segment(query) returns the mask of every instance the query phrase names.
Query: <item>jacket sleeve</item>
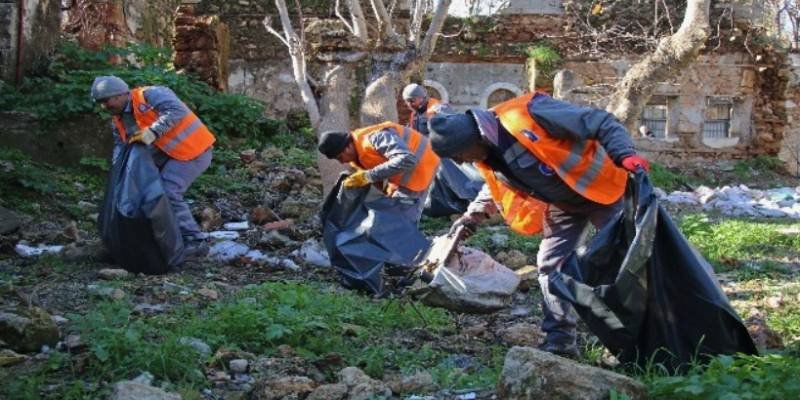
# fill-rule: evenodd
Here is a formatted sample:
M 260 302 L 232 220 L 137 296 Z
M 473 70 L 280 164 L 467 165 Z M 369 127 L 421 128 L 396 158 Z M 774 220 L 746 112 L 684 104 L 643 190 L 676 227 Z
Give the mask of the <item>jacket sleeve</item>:
M 488 185 L 484 184 L 476 197 L 468 206 L 465 214 L 477 217 L 481 220 L 485 219 L 498 212 L 497 206 L 493 199 L 490 191 Z
M 114 123 L 111 123 L 112 132 L 114 143 L 112 151 L 111 164 L 115 165 L 122 152 L 124 148 L 125 144 L 120 137 L 118 130 Z
M 545 95 L 536 94 L 529 105 L 529 110 L 535 121 L 545 129 L 554 138 L 575 141 L 598 140 L 614 162 L 619 166 L 622 159 L 635 153 L 634 146 L 629 134 L 623 125 L 611 114 L 601 109 L 582 107 L 562 101 L 557 100 Z
M 185 117 L 189 112 L 187 107 L 175 94 L 171 89 L 161 86 L 155 86 L 145 90 L 144 95 L 145 99 L 158 113 L 158 119 L 149 127 L 157 136 L 161 136 Z
M 416 166 L 417 158 L 395 132 L 393 129 L 385 129 L 370 136 L 369 139 L 373 147 L 388 160 L 374 167 L 367 172 L 367 176 L 370 182 L 378 182 L 412 169 Z

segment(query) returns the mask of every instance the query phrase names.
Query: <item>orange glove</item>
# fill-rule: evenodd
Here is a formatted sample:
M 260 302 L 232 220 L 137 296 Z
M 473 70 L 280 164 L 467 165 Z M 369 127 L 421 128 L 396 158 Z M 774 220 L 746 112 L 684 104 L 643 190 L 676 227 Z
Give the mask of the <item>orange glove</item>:
M 649 162 L 642 157 L 635 154 L 626 157 L 622 159 L 621 164 L 623 168 L 630 172 L 635 173 L 638 167 L 642 167 L 645 171 L 649 172 Z

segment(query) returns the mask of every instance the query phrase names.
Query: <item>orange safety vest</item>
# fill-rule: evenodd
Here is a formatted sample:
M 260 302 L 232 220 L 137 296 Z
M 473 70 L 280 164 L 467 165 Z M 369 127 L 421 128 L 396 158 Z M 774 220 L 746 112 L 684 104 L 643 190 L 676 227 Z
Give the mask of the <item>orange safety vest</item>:
M 416 157 L 417 163 L 414 168 L 401 174 L 397 174 L 389 178 L 390 186 L 388 191 L 390 195 L 397 187 L 403 187 L 415 192 L 419 192 L 427 189 L 432 181 L 439 164 L 439 158 L 433 151 L 428 138 L 411 128 L 387 121 L 382 123 L 355 130 L 351 133 L 358 158 L 358 167 L 369 169 L 373 168 L 387 161 L 385 157 L 373 147 L 369 140 L 370 136 L 385 129 L 393 129 Z
M 492 108 L 505 129 L 513 135 L 518 142 L 505 152 L 513 156 L 528 151 L 549 167 L 574 190 L 589 200 L 602 204 L 613 204 L 623 195 L 628 175 L 625 170 L 616 166 L 597 140 L 574 142 L 554 138 L 535 121 L 528 110 L 528 105 L 535 94 L 527 94 L 499 104 Z M 494 200 L 511 229 L 522 234 L 531 235 L 541 231 L 546 204 L 496 178 L 494 172 L 485 163 L 476 163 L 490 190 Z
M 187 108 L 188 114 L 153 143 L 160 149 L 174 159 L 185 161 L 194 159 L 210 148 L 215 141 L 215 137 L 193 112 Z M 142 87 L 131 90 L 131 99 L 134 118 L 139 129 L 149 128 L 159 117 L 158 112 L 145 101 L 144 92 L 148 87 Z M 121 117 L 114 116 L 113 121 L 118 130 L 121 140 L 127 143 L 127 134 Z

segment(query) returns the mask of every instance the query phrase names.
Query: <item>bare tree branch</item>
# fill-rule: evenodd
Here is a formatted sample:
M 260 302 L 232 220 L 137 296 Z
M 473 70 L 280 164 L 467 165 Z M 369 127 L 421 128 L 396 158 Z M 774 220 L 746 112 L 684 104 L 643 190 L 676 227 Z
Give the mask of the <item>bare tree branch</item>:
M 283 38 L 271 26 L 271 18 L 265 18 L 263 23 L 266 29 L 281 39 L 287 45 L 292 63 L 294 77 L 300 91 L 302 100 L 307 112 L 312 126 L 317 127 L 320 122 L 320 117 L 319 108 L 316 99 L 310 86 L 307 74 L 307 68 L 303 42 L 293 29 L 286 4 L 284 0 L 275 0 L 276 7 L 278 11 L 284 32 Z
M 632 67 L 618 85 L 607 108 L 630 129 L 639 117 L 654 88 L 654 82 L 658 82 L 675 75 L 693 60 L 704 44 L 708 36 L 710 0 L 688 0 L 684 20 L 676 33 L 661 40 L 656 50 Z
M 422 23 L 424 16 L 425 7 L 424 6 L 425 0 L 414 0 L 411 9 L 411 21 L 410 25 L 409 30 L 408 40 L 416 46 L 418 46 L 420 42 L 421 31 Z
M 389 15 L 382 0 L 370 0 L 374 14 L 378 24 L 378 28 L 380 32 L 380 38 L 386 38 L 396 36 L 396 33 L 393 24 Z
M 447 15 L 451 0 L 440 0 L 437 5 L 425 36 L 422 43 L 417 48 L 421 64 L 425 64 L 429 60 L 432 53 L 435 48 L 438 37 Z
M 335 5 L 335 14 L 340 20 L 347 28 L 350 32 L 351 34 L 355 35 L 355 30 L 354 28 L 340 12 L 340 0 L 336 0 Z
M 366 20 L 362 9 L 359 0 L 348 0 L 349 9 L 353 23 L 353 32 L 354 36 L 363 42 L 367 42 L 368 38 L 368 34 Z

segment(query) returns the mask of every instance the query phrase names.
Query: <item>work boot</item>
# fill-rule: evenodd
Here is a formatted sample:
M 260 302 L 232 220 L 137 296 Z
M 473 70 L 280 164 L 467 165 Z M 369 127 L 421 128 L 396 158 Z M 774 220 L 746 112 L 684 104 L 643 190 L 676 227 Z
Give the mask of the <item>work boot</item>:
M 186 260 L 198 260 L 204 258 L 208 253 L 209 247 L 206 241 L 202 240 L 191 239 L 184 241 L 184 254 Z
M 539 345 L 538 348 L 539 350 L 547 352 L 563 357 L 573 359 L 577 359 L 579 356 L 579 352 L 577 346 L 574 342 L 570 343 L 564 343 L 564 344 L 545 341 L 545 342 Z

